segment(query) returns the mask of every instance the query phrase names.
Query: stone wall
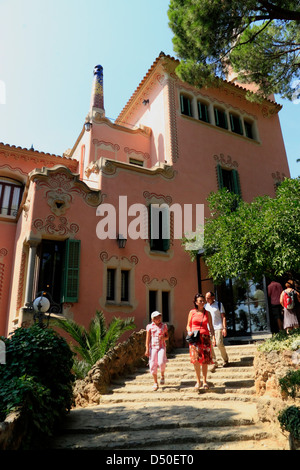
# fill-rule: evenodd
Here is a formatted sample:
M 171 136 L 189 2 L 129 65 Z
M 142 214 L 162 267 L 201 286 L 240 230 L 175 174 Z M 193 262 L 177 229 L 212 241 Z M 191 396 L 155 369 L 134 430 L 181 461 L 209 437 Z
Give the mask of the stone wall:
M 24 415 L 21 410 L 10 413 L 6 418 L 5 421 L 0 423 L 0 450 L 19 450 L 21 446 L 23 440 L 27 437 L 29 426 L 28 419 Z
M 261 421 L 267 421 L 279 426 L 278 418 L 278 414 L 280 410 L 292 405 L 300 406 L 300 401 L 299 397 L 294 400 L 286 396 L 281 392 L 281 388 L 279 384 L 279 379 L 285 376 L 289 370 L 295 370 L 299 368 L 299 366 L 293 359 L 293 351 L 287 350 L 283 351 L 277 351 L 263 352 L 257 351 L 254 359 L 255 381 L 257 400 L 257 408 L 259 417 Z
M 107 388 L 113 378 L 127 373 L 134 370 L 138 367 L 145 366 L 148 360 L 145 356 L 145 350 L 146 330 L 142 330 L 131 334 L 129 338 L 124 342 L 120 343 L 94 365 L 84 380 L 78 380 L 75 385 L 74 390 L 75 407 L 84 407 L 92 405 L 97 405 L 100 403 L 101 395 L 107 393 Z M 167 352 L 171 351 L 174 347 L 175 342 L 174 337 L 174 327 L 169 325 L 169 339 L 167 342 Z

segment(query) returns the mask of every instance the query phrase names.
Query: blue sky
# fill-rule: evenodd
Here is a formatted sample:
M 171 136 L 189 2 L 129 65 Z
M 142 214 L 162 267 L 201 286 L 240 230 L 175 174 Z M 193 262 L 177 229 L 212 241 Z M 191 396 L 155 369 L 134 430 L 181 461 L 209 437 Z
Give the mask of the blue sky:
M 104 105 L 107 117 L 115 119 L 161 51 L 174 56 L 171 31 L 168 25 L 167 13 L 169 0 L 90 0 L 86 2 L 79 0 L 0 0 L 0 142 L 7 144 L 30 148 L 32 144 L 36 150 L 61 155 L 67 149 L 72 147 L 80 132 L 89 108 L 94 66 L 100 63 L 104 69 Z M 299 124 L 300 105 L 283 100 L 276 96 L 276 101 L 285 106 L 279 114 L 292 178 L 300 175 L 300 163 L 295 163 L 300 156 Z

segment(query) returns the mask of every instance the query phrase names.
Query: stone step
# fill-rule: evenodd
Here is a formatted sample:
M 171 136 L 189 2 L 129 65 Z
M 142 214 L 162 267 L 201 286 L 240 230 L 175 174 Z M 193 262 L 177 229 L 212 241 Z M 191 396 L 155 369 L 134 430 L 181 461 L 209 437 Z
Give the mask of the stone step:
M 136 383 L 136 382 L 117 385 L 109 386 L 107 394 L 126 393 L 137 393 L 143 391 L 152 391 L 153 381 L 149 381 L 141 383 Z M 212 380 L 208 379 L 207 382 L 211 390 L 218 387 L 237 388 L 249 388 L 254 387 L 254 379 L 230 380 L 222 378 L 215 378 Z M 167 392 L 169 389 L 176 390 L 179 392 L 184 391 L 187 389 L 193 389 L 195 384 L 195 378 L 191 379 L 170 382 L 169 380 L 163 385 L 159 387 L 163 393 Z
M 107 395 L 103 395 L 101 398 L 101 404 L 113 404 L 122 403 L 127 406 L 127 403 L 138 403 L 147 402 L 151 403 L 160 402 L 162 407 L 164 402 L 173 402 L 175 401 L 188 402 L 194 398 L 195 394 L 199 394 L 191 389 L 178 393 L 178 391 L 162 392 L 159 390 L 156 392 L 142 392 L 130 393 L 126 392 L 120 393 L 115 393 Z M 211 400 L 227 402 L 228 401 L 240 401 L 247 402 L 251 401 L 256 402 L 256 399 L 254 395 L 254 389 L 232 389 L 230 394 L 230 390 L 225 388 L 220 388 L 213 392 L 211 391 L 201 391 L 199 400 L 204 401 Z
M 180 449 L 184 449 L 186 444 L 191 449 L 197 445 L 213 443 L 214 445 L 234 441 L 261 439 L 270 437 L 268 429 L 257 424 L 257 415 L 255 403 L 243 403 L 236 401 L 229 404 L 225 401 L 219 402 L 213 400 L 201 401 L 192 399 L 188 402 L 172 401 L 171 403 L 165 402 L 162 408 L 159 401 L 155 403 L 143 402 L 129 403 L 125 406 L 111 403 L 85 409 L 75 409 L 66 421 L 62 435 L 51 441 L 51 449 L 75 449 L 106 450 L 150 448 L 163 445 L 170 450 L 172 445 L 180 445 Z
M 250 368 L 253 366 L 253 358 L 249 358 L 243 359 L 245 358 L 234 361 L 230 361 L 228 366 L 226 366 L 232 369 L 236 369 L 243 368 L 247 367 Z M 169 360 L 167 361 L 167 365 L 171 364 L 173 368 L 183 369 L 192 365 L 188 357 L 186 360 L 182 361 Z M 222 369 L 223 367 L 223 363 L 222 359 L 218 358 L 217 359 L 217 368 Z M 209 368 L 213 366 L 209 365 Z
M 187 444 L 190 450 L 199 448 L 199 444 L 214 445 L 235 442 L 255 441 L 263 439 L 270 439 L 272 435 L 267 428 L 260 425 L 250 425 L 240 426 L 235 423 L 234 427 L 226 426 L 222 428 L 198 427 L 163 429 L 156 428 L 155 431 L 147 429 L 143 429 L 136 431 L 132 429 L 116 432 L 108 432 L 96 434 L 82 434 L 70 435 L 59 440 L 57 444 L 53 443 L 51 448 L 54 450 L 64 449 L 83 450 L 103 450 L 108 451 L 150 449 L 155 446 L 160 449 L 163 442 L 166 449 L 170 449 L 172 445 L 177 449 L 184 450 Z
M 178 349 L 168 356 L 168 362 L 166 372 L 166 383 L 156 391 L 152 391 L 153 379 L 147 366 L 126 376 L 117 378 L 111 383 L 107 394 L 101 396 L 100 405 L 92 407 L 73 409 L 67 417 L 61 434 L 52 439 L 48 448 L 53 449 L 79 449 L 115 451 L 124 450 L 162 451 L 194 450 L 272 450 L 285 449 L 286 442 L 280 440 L 269 425 L 258 421 L 254 381 L 253 360 L 256 349 L 256 345 L 226 346 L 231 364 L 227 368 L 218 367 L 214 373 L 208 372 L 209 390 L 194 390 L 195 374 L 193 366 L 190 362 L 188 348 Z M 221 357 L 216 347 L 216 357 Z
M 233 371 L 219 369 L 214 373 L 208 372 L 207 379 L 212 381 L 229 380 L 245 380 L 254 379 L 254 374 L 252 370 L 244 371 Z M 111 382 L 111 387 L 116 386 L 124 386 L 129 385 L 134 383 L 138 385 L 142 385 L 153 381 L 152 377 L 149 371 L 145 371 L 144 374 L 133 375 L 122 377 L 114 378 Z M 179 371 L 168 368 L 167 367 L 165 375 L 165 379 L 167 384 L 177 384 L 188 381 L 195 381 L 195 373 L 193 369 L 188 371 L 177 373 Z M 158 371 L 158 378 L 160 375 Z

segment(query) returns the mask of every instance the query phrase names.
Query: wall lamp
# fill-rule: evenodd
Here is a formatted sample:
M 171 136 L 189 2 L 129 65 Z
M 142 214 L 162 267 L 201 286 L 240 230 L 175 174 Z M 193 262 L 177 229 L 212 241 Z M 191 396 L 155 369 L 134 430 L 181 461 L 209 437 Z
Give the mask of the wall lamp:
M 34 318 L 35 323 L 37 319 L 39 325 L 41 328 L 45 328 L 45 326 L 43 322 L 45 317 L 45 314 L 48 312 L 51 305 L 49 300 L 46 296 L 46 292 L 41 292 L 41 296 L 40 294 L 33 302 Z M 48 315 L 48 322 L 49 324 L 50 313 Z
M 92 123 L 88 121 L 86 121 L 84 125 L 85 126 L 85 130 L 88 132 L 90 132 L 90 131 L 92 127 Z
M 125 248 L 127 240 L 122 234 L 118 234 L 118 235 L 117 239 L 119 248 Z

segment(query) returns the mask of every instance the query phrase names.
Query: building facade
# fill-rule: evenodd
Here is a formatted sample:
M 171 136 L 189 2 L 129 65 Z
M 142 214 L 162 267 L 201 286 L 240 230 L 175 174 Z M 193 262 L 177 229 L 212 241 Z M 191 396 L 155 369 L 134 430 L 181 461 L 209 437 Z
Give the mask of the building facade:
M 278 115 L 281 108 L 272 98 L 258 104 L 246 100 L 247 89 L 233 81 L 223 81 L 217 89 L 198 89 L 180 81 L 175 73 L 177 61 L 161 52 L 113 124 L 105 115 L 102 66 L 95 67 L 90 106 L 84 126 L 73 147 L 61 157 L 0 144 L 0 225 L 0 334 L 7 335 L 18 327 L 32 322 L 32 302 L 42 291 L 50 299 L 52 314 L 66 316 L 87 327 L 98 309 L 104 312 L 108 322 L 115 316 L 123 318 L 134 317 L 137 329 L 145 327 L 154 308 L 163 312 L 163 320 L 175 326 L 175 338 L 180 345 L 184 336 L 188 312 L 193 305 L 194 294 L 200 290 L 204 292 L 215 287 L 200 256 L 196 262 L 191 262 L 189 253 L 184 251 L 181 239 L 186 228 L 195 230 L 200 219 L 209 215 L 206 200 L 210 192 L 223 187 L 238 193 L 247 201 L 264 194 L 275 196 L 276 185 L 290 175 Z M 234 306 L 228 303 L 231 336 L 268 330 L 267 310 L 257 306 L 253 296 L 254 286 L 249 285 L 242 308 L 240 299 Z M 239 291 L 238 280 L 228 280 L 228 289 Z M 255 320 L 261 315 L 265 316 L 262 323 Z

